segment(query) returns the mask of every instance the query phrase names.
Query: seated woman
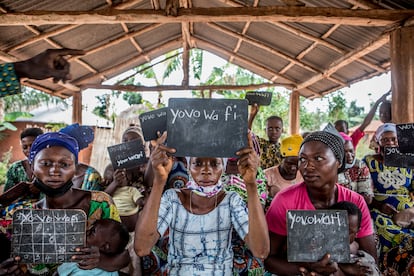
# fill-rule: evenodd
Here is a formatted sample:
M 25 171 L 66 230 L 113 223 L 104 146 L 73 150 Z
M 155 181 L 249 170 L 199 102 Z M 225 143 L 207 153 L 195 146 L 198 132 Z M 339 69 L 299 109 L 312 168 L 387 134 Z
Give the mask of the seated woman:
M 148 255 L 151 249 L 165 231 L 169 227 L 168 275 L 233 275 L 233 256 L 231 244 L 231 234 L 232 228 L 236 229 L 240 237 L 244 239 L 255 257 L 262 258 L 267 257 L 269 246 L 267 228 L 262 207 L 257 194 L 256 176 L 259 158 L 252 148 L 251 136 L 248 137 L 250 146 L 235 153 L 240 156 L 238 163 L 238 169 L 246 184 L 248 197 L 248 212 L 246 205 L 237 193 L 223 191 L 223 184 L 220 180 L 224 171 L 223 158 L 205 157 L 191 157 L 189 165 L 190 179 L 185 189 L 169 189 L 163 193 L 164 187 L 173 164 L 173 159 L 171 155 L 176 151 L 163 145 L 167 137 L 166 132 L 157 140 L 157 144 L 150 157 L 154 175 L 152 190 L 148 200 L 138 220 L 135 232 L 135 251 L 140 256 Z
M 361 249 L 368 253 L 376 259 L 376 251 L 372 225 L 368 208 L 366 203 L 362 196 L 336 183 L 338 172 L 342 171 L 345 163 L 344 158 L 344 148 L 342 140 L 339 136 L 323 131 L 317 131 L 308 135 L 301 144 L 299 155 L 299 169 L 303 177 L 304 182 L 291 186 L 280 192 L 274 198 L 266 215 L 270 237 L 270 254 L 265 263 L 267 271 L 279 275 L 298 275 L 303 270 L 313 273 L 325 275 L 340 273 L 340 268 L 337 263 L 330 260 L 330 255 L 326 254 L 320 261 L 311 263 L 295 263 L 287 261 L 287 238 L 286 215 L 287 210 L 306 210 L 327 209 L 334 204 L 341 201 L 350 201 L 357 205 L 362 212 L 362 219 L 361 228 L 355 238 Z M 355 266 L 360 265 L 356 262 Z
M 108 218 L 114 219 L 120 221 L 118 211 L 111 198 L 108 194 L 98 191 L 90 191 L 73 188 L 72 178 L 75 174 L 79 148 L 76 140 L 70 136 L 63 133 L 55 132 L 50 132 L 37 137 L 31 147 L 29 159 L 33 169 L 33 173 L 35 177 L 34 184 L 39 190 L 45 194 L 45 198 L 38 202 L 35 207 L 43 209 L 82 209 L 88 216 L 87 225 L 91 226 L 96 220 Z M 86 246 L 87 247 L 77 249 L 84 254 L 77 254 L 72 257 L 77 261 L 80 268 L 87 269 L 100 268 L 107 271 L 115 271 L 127 265 L 129 261 L 129 256 L 126 250 L 119 254 L 108 256 L 99 253 L 99 248 Z M 31 265 L 28 270 L 35 274 L 40 270 L 47 271 L 50 267 L 42 265 Z M 50 272 L 44 272 L 49 274 L 57 267 L 52 267 Z
M 398 143 L 395 124 L 387 123 L 378 128 L 376 132 L 376 137 L 379 144 L 379 151 L 377 154 L 364 156 L 363 160 L 368 166 L 374 186 L 374 197 L 370 206 L 371 210 L 371 214 L 375 224 L 379 240 L 380 252 L 380 264 L 382 270 L 387 269 L 384 265 L 386 253 L 397 244 L 401 248 L 411 247 L 412 241 L 414 234 L 414 207 L 414 203 L 412 197 L 414 176 L 411 168 L 396 167 L 388 166 L 384 164 L 385 147 L 397 147 Z M 390 260 L 388 260 L 388 265 L 390 264 Z M 401 265 L 399 269 L 403 269 Z
M 361 160 L 357 159 L 355 155 L 355 150 L 352 141 L 351 137 L 340 131 L 340 134 L 344 140 L 345 160 L 345 170 L 338 174 L 338 183 L 343 186 L 352 190 L 362 195 L 369 206 L 371 204 L 373 196 L 373 191 L 372 182 L 369 170 L 365 163 Z

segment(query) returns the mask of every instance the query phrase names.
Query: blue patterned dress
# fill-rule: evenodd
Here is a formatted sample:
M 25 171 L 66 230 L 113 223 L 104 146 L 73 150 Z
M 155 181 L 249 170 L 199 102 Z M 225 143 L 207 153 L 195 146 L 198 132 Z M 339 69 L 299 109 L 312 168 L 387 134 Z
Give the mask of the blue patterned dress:
M 177 193 L 180 190 L 172 189 L 168 189 L 164 194 L 161 200 L 158 222 L 158 231 L 161 235 L 169 228 L 168 273 L 168 275 L 233 275 L 233 254 L 231 240 L 232 230 L 235 229 L 239 236 L 245 238 L 248 232 L 248 213 L 246 205 L 239 195 L 234 192 L 229 192 L 216 208 L 207 214 L 201 215 L 192 214 L 183 207 Z

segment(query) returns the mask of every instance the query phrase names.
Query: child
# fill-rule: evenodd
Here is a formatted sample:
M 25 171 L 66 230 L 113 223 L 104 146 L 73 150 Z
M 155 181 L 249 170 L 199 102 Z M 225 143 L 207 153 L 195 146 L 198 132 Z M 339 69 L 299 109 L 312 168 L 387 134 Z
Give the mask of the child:
M 337 275 L 366 275 L 379 276 L 379 270 L 373 257 L 369 254 L 362 250 L 359 250 L 359 244 L 355 240 L 356 235 L 360 228 L 362 216 L 362 212 L 354 203 L 347 201 L 341 201 L 331 206 L 330 209 L 341 210 L 346 210 L 348 214 L 349 230 L 350 245 L 351 259 L 352 264 L 338 264 L 343 273 Z
M 100 219 L 95 221 L 87 231 L 86 234 L 86 242 L 87 246 L 95 246 L 99 248 L 100 254 L 113 255 L 121 253 L 125 250 L 125 248 L 129 241 L 129 234 L 125 226 L 120 222 L 110 219 Z M 97 268 L 86 270 L 82 269 L 75 263 L 64 263 L 58 267 L 58 276 L 73 275 L 73 276 L 94 275 L 118 275 L 118 272 L 110 272 Z

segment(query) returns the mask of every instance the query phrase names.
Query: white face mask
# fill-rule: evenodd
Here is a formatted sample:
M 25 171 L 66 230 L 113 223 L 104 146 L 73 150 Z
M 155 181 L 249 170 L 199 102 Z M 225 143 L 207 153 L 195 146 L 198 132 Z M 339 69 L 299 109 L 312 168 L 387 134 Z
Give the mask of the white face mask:
M 345 163 L 345 169 L 347 169 L 351 168 L 355 165 L 356 161 L 356 158 L 354 158 L 352 163 L 351 164 L 347 163 Z
M 224 186 L 221 180 L 218 181 L 217 184 L 209 186 L 199 186 L 195 181 L 191 180 L 187 182 L 187 188 L 191 190 L 196 194 L 203 197 L 207 197 L 209 198 L 215 196 L 222 190 Z

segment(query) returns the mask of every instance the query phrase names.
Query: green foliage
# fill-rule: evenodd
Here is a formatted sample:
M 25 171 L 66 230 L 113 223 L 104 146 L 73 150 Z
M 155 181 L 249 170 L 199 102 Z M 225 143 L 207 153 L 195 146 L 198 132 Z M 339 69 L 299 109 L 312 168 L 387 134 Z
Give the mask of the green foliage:
M 190 53 L 190 58 L 192 71 L 195 79 L 200 80 L 201 78 L 202 73 L 203 57 L 203 51 L 199 49 L 192 49 Z
M 339 91 L 336 93 L 330 94 L 328 97 L 328 119 L 330 122 L 334 122 L 339 119 L 348 120 L 348 115 L 346 109 L 346 107 L 347 103 L 345 98 L 344 97 L 343 92 Z
M 10 161 L 12 156 L 12 148 L 10 148 L 7 152 L 3 153 L 2 159 L 0 162 L 0 184 L 4 184 L 6 181 L 6 174 L 8 169 L 10 165 Z
M 128 101 L 126 102 L 130 105 L 138 104 L 142 104 L 143 102 L 142 95 L 140 93 L 132 92 L 127 92 L 122 94 L 124 95 L 122 96 L 123 100 Z
M 52 96 L 48 94 L 23 86 L 22 89 L 22 93 L 14 95 L 7 96 L 3 98 L 4 112 L 11 112 L 23 110 L 22 109 L 24 106 L 26 110 L 30 110 L 39 106 L 43 104 L 56 104 L 60 103 L 67 104 L 64 100 L 58 97 Z

